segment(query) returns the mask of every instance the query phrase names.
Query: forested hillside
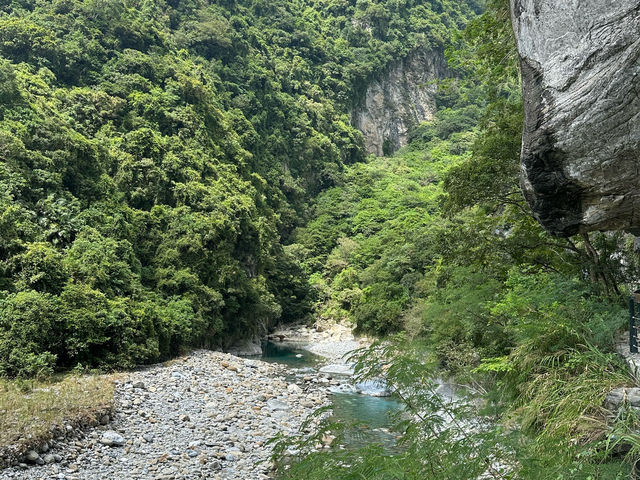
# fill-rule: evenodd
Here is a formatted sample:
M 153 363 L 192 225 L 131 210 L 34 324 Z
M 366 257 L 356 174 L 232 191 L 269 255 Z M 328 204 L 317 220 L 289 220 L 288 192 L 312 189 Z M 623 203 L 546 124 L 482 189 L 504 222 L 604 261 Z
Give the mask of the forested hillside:
M 519 188 L 523 109 L 520 72 L 508 0 L 10 0 L 0 4 L 0 391 L 2 449 L 24 439 L 23 452 L 6 462 L 45 462 L 34 449 L 32 417 L 48 416 L 64 426 L 69 412 L 81 421 L 98 399 L 116 398 L 120 416 L 112 423 L 123 432 L 86 448 L 145 447 L 144 467 L 169 460 L 212 472 L 228 468 L 229 478 L 244 478 L 256 466 L 239 460 L 260 450 L 260 468 L 293 479 L 602 479 L 622 479 L 630 470 L 618 454 L 640 459 L 637 412 L 603 408 L 608 392 L 638 383 L 615 352 L 615 343 L 626 321 L 626 296 L 637 280 L 640 265 L 634 237 L 620 232 L 586 233 L 565 238 L 549 235 L 534 218 Z M 346 449 L 339 425 L 321 422 L 318 431 L 304 426 L 302 415 L 329 402 L 327 386 L 349 388 L 320 371 L 289 383 L 291 370 L 216 352 L 198 352 L 177 362 L 182 370 L 164 364 L 112 387 L 110 378 L 93 376 L 103 387 L 86 387 L 68 371 L 111 371 L 167 359 L 198 347 L 226 348 L 242 339 L 259 337 L 278 324 L 298 321 L 318 328 L 299 327 L 326 340 L 328 324 L 382 339 L 356 354 L 355 378 L 395 396 L 402 414 L 390 445 Z M 432 63 L 439 77 L 428 85 L 411 85 L 411 99 L 428 90 L 429 119 L 395 135 L 408 145 L 377 138 L 383 156 L 366 155 L 363 134 L 353 126 L 370 90 L 391 98 L 395 79 L 428 78 L 401 69 Z M 64 371 L 60 388 L 31 388 L 52 398 L 69 391 L 81 398 L 57 408 L 23 391 Z M 444 377 L 464 386 L 460 411 L 448 412 L 437 391 Z M 168 453 L 156 450 L 154 436 L 140 438 L 139 424 L 182 435 Z M 174 387 L 189 393 L 191 410 L 174 418 Z M 150 422 L 148 411 L 129 408 L 134 397 L 167 417 Z M 267 443 L 267 433 L 286 433 L 282 442 Z M 374 111 L 384 113 L 390 98 L 377 100 Z M 236 430 L 253 438 L 240 449 Z M 263 462 L 275 444 L 274 469 Z M 42 440 L 51 439 L 52 431 L 44 421 Z M 111 467 L 128 468 L 128 463 L 107 459 Z M 290 425 L 301 425 L 299 439 Z M 367 111 L 367 126 L 377 117 Z
M 16 0 L 3 4 L 0 16 L 0 374 L 27 375 L 75 365 L 127 366 L 168 357 L 189 346 L 223 344 L 264 330 L 270 324 L 304 318 L 310 311 L 312 296 L 305 273 L 287 247 L 293 231 L 308 220 L 308 200 L 337 183 L 345 166 L 364 160 L 361 134 L 350 126 L 349 113 L 370 80 L 380 74 L 390 62 L 417 48 L 440 51 L 476 8 L 464 2 L 307 0 L 243 1 Z

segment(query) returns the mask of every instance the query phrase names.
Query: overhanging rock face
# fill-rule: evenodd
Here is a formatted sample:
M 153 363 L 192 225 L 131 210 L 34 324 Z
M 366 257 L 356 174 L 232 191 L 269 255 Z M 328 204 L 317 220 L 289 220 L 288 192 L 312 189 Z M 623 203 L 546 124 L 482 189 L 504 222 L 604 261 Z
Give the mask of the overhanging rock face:
M 521 160 L 521 184 L 524 194 L 536 217 L 546 229 L 556 234 L 566 235 L 595 230 L 626 230 L 638 234 L 640 227 L 640 0 L 511 0 L 512 19 L 522 67 L 525 116 Z

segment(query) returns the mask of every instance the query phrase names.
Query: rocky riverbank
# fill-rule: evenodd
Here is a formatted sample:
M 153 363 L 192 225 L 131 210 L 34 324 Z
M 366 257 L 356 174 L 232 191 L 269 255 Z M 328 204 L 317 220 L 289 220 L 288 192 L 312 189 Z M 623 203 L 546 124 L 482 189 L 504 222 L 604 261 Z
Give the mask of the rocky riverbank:
M 41 479 L 96 480 L 110 478 L 135 479 L 217 479 L 222 480 L 268 479 L 271 466 L 269 462 L 270 448 L 265 442 L 280 432 L 286 435 L 296 432 L 307 416 L 317 408 L 329 403 L 326 388 L 312 375 L 290 382 L 285 380 L 286 366 L 236 357 L 221 352 L 197 351 L 182 358 L 129 374 L 116 384 L 114 410 L 111 418 L 105 418 L 100 427 L 56 439 L 37 451 L 29 451 L 22 464 L 0 471 L 1 479 Z

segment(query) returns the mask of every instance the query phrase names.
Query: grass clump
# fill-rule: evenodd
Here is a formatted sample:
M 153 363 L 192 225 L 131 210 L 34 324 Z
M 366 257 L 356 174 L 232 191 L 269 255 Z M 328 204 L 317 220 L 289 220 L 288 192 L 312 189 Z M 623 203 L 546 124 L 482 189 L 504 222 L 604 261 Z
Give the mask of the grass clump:
M 113 376 L 95 375 L 85 376 L 67 375 L 47 380 L 14 380 L 0 379 L 0 467 L 6 466 L 19 457 L 29 449 L 39 445 L 64 432 L 67 424 L 76 427 L 97 424 L 101 416 L 112 409 L 114 388 Z

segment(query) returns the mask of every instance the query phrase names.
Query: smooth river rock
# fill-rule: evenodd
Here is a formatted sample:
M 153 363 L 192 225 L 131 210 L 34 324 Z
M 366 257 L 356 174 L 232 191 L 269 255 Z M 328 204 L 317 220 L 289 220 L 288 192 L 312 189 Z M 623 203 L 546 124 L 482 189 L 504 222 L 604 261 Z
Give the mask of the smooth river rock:
M 612 412 L 616 412 L 618 410 L 624 405 L 637 409 L 640 409 L 640 388 L 636 387 L 621 387 L 613 390 L 606 395 L 604 402 L 605 408 Z
M 131 372 L 115 382 L 114 405 L 109 425 L 100 425 L 52 440 L 48 454 L 34 450 L 18 465 L 0 471 L 0 480 L 40 480 L 44 479 L 89 480 L 120 479 L 151 480 L 264 480 L 271 478 L 272 466 L 270 460 L 273 446 L 267 442 L 279 433 L 288 436 L 298 435 L 302 424 L 315 409 L 329 404 L 328 394 L 322 384 L 307 381 L 304 390 L 287 380 L 288 367 L 256 360 L 247 360 L 224 353 L 199 350 L 165 364 L 155 365 Z M 309 428 L 313 431 L 318 424 L 315 416 Z
M 100 439 L 100 443 L 109 446 L 118 447 L 124 445 L 125 441 L 124 437 L 114 431 L 110 430 L 103 433 Z
M 320 368 L 319 371 L 321 373 L 336 375 L 350 376 L 354 374 L 354 369 L 352 365 L 346 364 L 329 364 Z
M 596 230 L 625 230 L 637 234 L 640 230 L 640 98 L 638 89 L 640 85 L 640 4 L 637 0 L 511 0 L 512 20 L 521 63 L 525 114 L 521 160 L 521 184 L 524 194 L 536 217 L 548 231 L 562 236 Z

